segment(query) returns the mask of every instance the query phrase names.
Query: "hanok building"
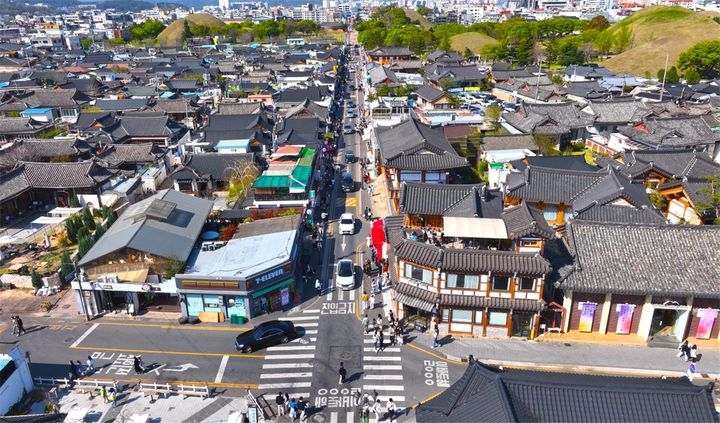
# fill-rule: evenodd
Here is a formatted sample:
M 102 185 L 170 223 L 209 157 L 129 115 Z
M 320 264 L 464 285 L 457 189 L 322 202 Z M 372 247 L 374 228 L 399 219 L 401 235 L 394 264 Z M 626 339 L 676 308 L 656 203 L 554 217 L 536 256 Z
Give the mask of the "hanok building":
M 451 183 L 454 178 L 453 170 L 465 167 L 469 164 L 466 159 L 457 154 L 440 127 L 434 128 L 423 124 L 414 117 L 397 125 L 385 128 L 376 128 L 375 131 L 379 150 L 376 154 L 376 159 L 389 180 L 392 199 L 398 199 L 400 184 L 404 181 L 412 182 L 445 183 Z
M 291 207 L 296 206 L 301 207 L 307 204 L 313 179 L 313 171 L 315 163 L 315 150 L 301 146 L 282 146 L 273 154 L 268 167 L 254 183 L 254 207 Z
M 136 313 L 150 301 L 157 305 L 162 305 L 167 309 L 177 308 L 178 302 L 173 274 L 168 274 L 168 270 L 186 262 L 200 235 L 212 206 L 212 202 L 171 190 L 165 190 L 128 207 L 109 228 L 106 232 L 78 262 L 80 279 L 71 283 L 81 312 L 90 316 L 119 309 L 124 310 L 126 306 L 132 304 Z M 140 298 L 139 293 L 149 293 Z
M 563 307 L 565 311 L 564 331 L 624 335 L 653 343 L 675 346 L 678 342 L 686 338 L 719 340 L 720 280 L 716 267 L 720 260 L 720 228 L 713 226 L 661 225 L 630 225 L 575 221 L 568 225 L 566 244 L 575 262 L 559 271 L 565 275 L 559 284 L 564 293 Z
M 377 47 L 367 52 L 367 56 L 371 61 L 380 63 L 381 65 L 390 64 L 399 61 L 406 61 L 411 59 L 412 54 L 408 47 Z
M 518 112 L 503 113 L 503 126 L 513 134 L 524 133 L 541 134 L 550 136 L 556 139 L 561 147 L 577 140 L 584 140 L 588 137 L 586 127 L 593 125 L 594 117 L 582 111 L 574 103 L 562 103 L 532 104 L 522 103 Z

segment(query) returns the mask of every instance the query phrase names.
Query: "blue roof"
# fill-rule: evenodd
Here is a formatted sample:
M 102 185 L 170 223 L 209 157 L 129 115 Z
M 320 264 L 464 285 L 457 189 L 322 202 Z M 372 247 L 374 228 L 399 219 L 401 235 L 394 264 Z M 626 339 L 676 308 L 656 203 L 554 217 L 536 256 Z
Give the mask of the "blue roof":
M 51 111 L 51 109 L 49 108 L 27 108 L 29 109 L 25 109 L 22 113 L 27 113 L 34 114 L 32 113 L 43 114 Z

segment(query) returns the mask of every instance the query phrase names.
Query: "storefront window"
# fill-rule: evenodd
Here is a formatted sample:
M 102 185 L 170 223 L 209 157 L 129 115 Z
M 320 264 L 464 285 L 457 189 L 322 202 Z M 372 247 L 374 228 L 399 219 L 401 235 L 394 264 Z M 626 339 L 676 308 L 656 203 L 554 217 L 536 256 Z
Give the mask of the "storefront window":
M 554 205 L 545 205 L 543 209 L 543 214 L 546 221 L 556 221 L 558 216 L 558 207 Z
M 535 289 L 535 278 L 529 277 L 522 277 L 520 280 L 520 287 L 519 289 L 523 291 L 534 291 Z
M 475 312 L 475 323 L 478 324 L 482 324 L 483 316 L 483 312 L 478 310 L 476 311 Z
M 459 323 L 470 323 L 472 322 L 473 312 L 470 310 L 453 310 L 452 313 L 452 322 Z
M 502 275 L 492 276 L 492 290 L 506 291 L 509 290 L 509 283 L 510 277 L 508 276 Z
M 479 275 L 449 274 L 447 276 L 447 288 L 454 288 L 477 289 L 479 285 Z
M 494 326 L 506 326 L 507 320 L 507 313 L 505 312 L 495 312 L 491 311 L 488 315 L 488 324 Z
M 204 311 L 203 300 L 202 295 L 198 294 L 186 294 L 187 312 L 188 316 L 199 316 L 199 313 Z
M 432 284 L 432 271 L 430 270 L 408 264 L 405 264 L 404 276 L 418 281 L 427 284 Z
M 443 309 L 442 312 L 442 321 L 445 322 L 449 321 L 449 309 Z

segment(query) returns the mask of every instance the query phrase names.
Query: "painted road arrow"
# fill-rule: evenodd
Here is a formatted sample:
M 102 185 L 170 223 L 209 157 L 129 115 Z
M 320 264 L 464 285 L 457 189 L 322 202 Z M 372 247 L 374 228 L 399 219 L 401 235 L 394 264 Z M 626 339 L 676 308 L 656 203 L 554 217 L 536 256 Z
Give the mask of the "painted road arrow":
M 190 363 L 186 363 L 181 365 L 176 368 L 165 368 L 161 369 L 164 371 L 173 372 L 183 372 L 190 369 L 198 369 L 199 367 L 194 365 Z

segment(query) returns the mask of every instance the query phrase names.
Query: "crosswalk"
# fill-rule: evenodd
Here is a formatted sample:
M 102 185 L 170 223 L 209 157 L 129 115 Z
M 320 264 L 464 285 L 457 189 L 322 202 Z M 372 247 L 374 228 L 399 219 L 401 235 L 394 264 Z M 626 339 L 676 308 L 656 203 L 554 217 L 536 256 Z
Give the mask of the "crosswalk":
M 310 396 L 314 365 L 318 327 L 321 309 L 306 309 L 301 315 L 284 317 L 283 320 L 291 320 L 296 326 L 304 328 L 304 336 L 288 343 L 267 348 L 263 364 L 258 387 L 268 401 L 272 401 L 278 392 L 288 393 L 291 398 L 309 398 Z
M 327 292 L 325 296 L 326 301 L 355 301 L 356 297 L 356 290 L 348 290 L 348 291 L 335 287 L 329 287 Z
M 401 350 L 399 343 L 395 346 L 389 345 L 389 335 L 386 329 L 384 333 L 385 348 L 376 353 L 374 347 L 373 332 L 364 335 L 363 342 L 363 380 L 362 391 L 370 393 L 376 390 L 383 405 L 391 398 L 400 407 L 404 406 L 405 396 L 401 395 L 405 390 L 402 361 Z

